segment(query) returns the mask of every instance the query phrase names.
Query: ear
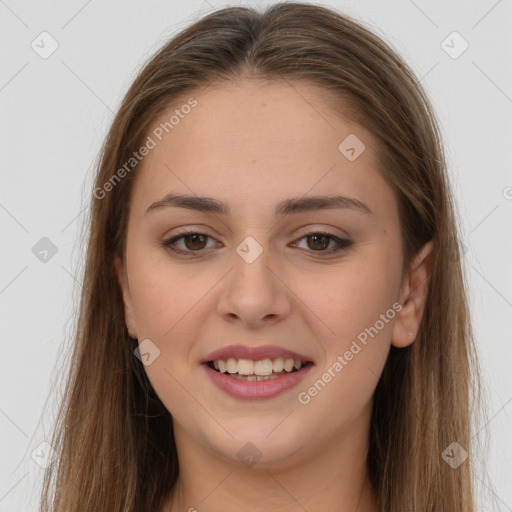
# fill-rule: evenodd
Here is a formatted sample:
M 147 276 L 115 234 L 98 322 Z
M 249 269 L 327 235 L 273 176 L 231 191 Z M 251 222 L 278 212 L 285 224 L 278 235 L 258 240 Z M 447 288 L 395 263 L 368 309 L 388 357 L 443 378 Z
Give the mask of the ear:
M 131 295 L 128 279 L 125 267 L 120 257 L 116 256 L 113 263 L 115 271 L 123 297 L 125 316 L 125 323 L 127 324 L 130 337 L 137 338 L 137 330 L 135 318 L 133 311 Z
M 409 271 L 402 284 L 399 301 L 402 306 L 402 308 L 396 317 L 396 321 L 393 331 L 391 344 L 397 347 L 402 348 L 412 344 L 417 335 L 424 311 L 428 292 L 428 286 L 432 269 L 433 259 L 433 241 L 431 240 L 423 246 L 412 261 Z

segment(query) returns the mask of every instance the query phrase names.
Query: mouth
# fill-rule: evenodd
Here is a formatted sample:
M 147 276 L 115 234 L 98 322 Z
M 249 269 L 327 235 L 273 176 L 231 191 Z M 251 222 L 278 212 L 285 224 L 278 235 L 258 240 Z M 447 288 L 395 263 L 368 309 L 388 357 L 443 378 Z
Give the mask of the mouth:
M 312 361 L 278 357 L 274 359 L 262 359 L 256 360 L 228 358 L 227 360 L 219 359 L 206 361 L 201 364 L 210 380 L 218 389 L 235 399 L 242 400 L 258 400 L 271 399 L 291 390 L 299 385 L 315 365 Z
M 258 360 L 229 358 L 225 360 L 223 359 L 212 360 L 205 363 L 204 364 L 217 373 L 222 374 L 233 379 L 249 382 L 256 382 L 276 379 L 290 374 L 302 372 L 314 364 L 310 361 L 304 361 L 297 359 L 278 357 L 274 359 L 269 358 Z

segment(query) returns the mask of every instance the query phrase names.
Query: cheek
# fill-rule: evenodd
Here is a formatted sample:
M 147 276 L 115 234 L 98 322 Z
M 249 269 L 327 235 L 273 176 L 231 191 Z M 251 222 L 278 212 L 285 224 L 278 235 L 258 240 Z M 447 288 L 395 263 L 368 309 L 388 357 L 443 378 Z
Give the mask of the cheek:
M 375 256 L 371 262 L 367 259 L 355 259 L 327 275 L 316 277 L 313 288 L 311 280 L 296 280 L 294 289 L 302 300 L 314 314 L 308 314 L 313 326 L 313 332 L 322 345 L 324 356 L 317 373 L 301 390 L 306 393 L 303 401 L 314 400 L 320 406 L 328 407 L 334 404 L 344 404 L 344 408 L 353 407 L 352 413 L 356 415 L 359 407 L 371 397 L 389 352 L 392 332 L 397 312 L 400 308 L 395 291 L 398 285 L 399 268 L 396 260 L 392 265 L 384 253 L 375 251 Z
M 312 416 L 321 415 L 323 411 L 330 411 L 333 432 L 340 423 L 348 425 L 360 415 L 364 406 L 370 401 L 385 363 L 389 351 L 392 331 L 396 315 L 396 304 L 387 279 L 378 280 L 375 274 L 369 272 L 359 275 L 353 273 L 334 279 L 327 280 L 324 292 L 311 295 L 303 294 L 308 305 L 321 319 L 316 321 L 317 328 L 316 333 L 323 346 L 324 357 L 314 375 L 305 382 L 298 391 L 297 401 Z M 329 331 L 324 327 L 324 323 L 329 326 Z
M 398 282 L 395 269 L 388 267 L 383 257 L 381 262 L 375 261 L 368 267 L 355 262 L 322 275 L 318 274 L 313 279 L 297 278 L 292 286 L 293 290 L 300 299 L 299 303 L 305 304 L 310 311 L 310 320 L 315 322 L 319 330 L 317 334 L 326 335 L 322 338 L 335 348 L 340 350 L 361 332 L 373 325 L 391 308 L 396 299 L 396 293 Z M 394 318 L 394 309 L 387 316 L 385 326 L 379 325 L 384 334 L 390 334 L 392 327 L 390 320 Z
M 136 318 L 139 343 L 148 338 L 154 345 L 150 345 L 157 355 L 151 363 L 144 368 L 155 391 L 164 405 L 178 422 L 186 422 L 193 414 L 202 415 L 195 398 L 201 396 L 201 390 L 196 384 L 195 368 L 191 367 L 194 341 L 198 339 L 202 319 L 198 318 L 206 303 L 204 295 L 214 284 L 206 274 L 203 279 L 191 276 L 191 271 L 182 267 L 173 267 L 168 264 L 140 265 L 132 280 L 132 296 Z
M 179 280 L 174 280 L 171 284 L 167 285 L 166 280 L 162 278 L 155 280 L 146 275 L 143 281 L 138 285 L 135 283 L 132 294 L 134 309 L 137 321 L 137 328 L 139 337 L 161 340 L 167 337 L 168 331 L 172 329 L 179 319 L 179 317 L 184 315 L 184 309 L 189 301 L 187 298 L 187 291 L 180 291 L 180 284 Z
M 215 276 L 210 272 L 202 272 L 200 277 L 194 265 L 174 264 L 159 253 L 155 255 L 149 251 L 145 254 L 141 252 L 133 254 L 130 283 L 132 299 L 136 318 L 139 337 L 142 336 L 162 342 L 172 338 L 173 334 L 186 326 L 191 313 L 197 311 L 205 294 L 215 283 Z

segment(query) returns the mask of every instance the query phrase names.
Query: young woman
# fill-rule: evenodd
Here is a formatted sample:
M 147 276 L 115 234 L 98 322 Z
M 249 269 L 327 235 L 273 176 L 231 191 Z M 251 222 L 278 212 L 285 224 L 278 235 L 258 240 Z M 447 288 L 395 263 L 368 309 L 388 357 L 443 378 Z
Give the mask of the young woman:
M 92 193 L 92 215 L 80 314 L 69 380 L 53 443 L 60 455 L 46 475 L 41 511 L 148 512 L 209 511 L 474 512 L 469 414 L 478 389 L 478 373 L 458 245 L 454 209 L 437 123 L 424 91 L 406 64 L 378 37 L 353 20 L 327 8 L 303 3 L 275 4 L 263 12 L 241 7 L 226 8 L 204 17 L 172 39 L 146 65 L 127 92 L 105 142 Z

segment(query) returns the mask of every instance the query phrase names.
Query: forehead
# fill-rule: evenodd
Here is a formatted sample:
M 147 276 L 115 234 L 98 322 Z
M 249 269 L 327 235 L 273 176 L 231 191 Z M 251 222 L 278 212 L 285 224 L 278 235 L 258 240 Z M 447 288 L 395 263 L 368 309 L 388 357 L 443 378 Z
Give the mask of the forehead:
M 334 104 L 328 92 L 317 86 L 304 82 L 247 80 L 238 83 L 226 82 L 197 90 L 175 102 L 153 125 L 153 129 L 163 126 L 173 112 L 182 108 L 193 97 L 198 104 L 163 136 L 172 146 L 187 144 L 206 151 L 212 151 L 245 161 L 252 158 L 271 158 L 279 162 L 310 153 L 313 148 L 316 152 L 323 151 L 338 156 L 338 138 L 346 130 L 357 130 L 362 134 L 362 129 L 335 115 Z M 286 150 L 293 146 L 292 154 Z
M 236 209 L 237 205 L 248 208 L 248 204 L 272 205 L 285 197 L 294 197 L 315 194 L 341 193 L 354 196 L 367 204 L 385 203 L 394 200 L 391 191 L 377 170 L 375 139 L 369 132 L 336 113 L 330 94 L 317 86 L 302 82 L 248 80 L 237 83 L 227 83 L 195 90 L 183 96 L 158 117 L 148 133 L 156 145 L 138 166 L 134 194 L 134 206 L 143 208 L 170 191 L 206 196 L 214 196 Z M 356 150 L 356 159 L 353 152 L 345 154 L 348 145 Z

